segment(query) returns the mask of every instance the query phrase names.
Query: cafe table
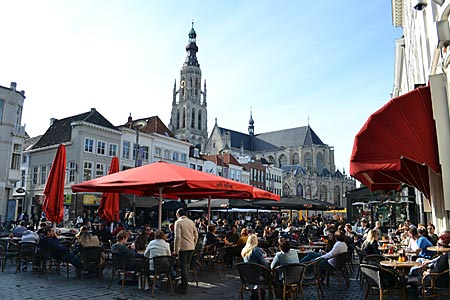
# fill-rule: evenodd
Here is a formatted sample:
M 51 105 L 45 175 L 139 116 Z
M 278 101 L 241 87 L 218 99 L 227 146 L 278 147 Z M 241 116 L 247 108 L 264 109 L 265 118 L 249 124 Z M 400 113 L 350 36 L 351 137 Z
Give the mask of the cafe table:
M 450 252 L 450 247 L 435 246 L 431 246 L 426 248 L 428 249 L 426 250 L 433 251 L 440 253 Z
M 414 261 L 398 262 L 397 260 L 393 260 L 391 261 L 388 260 L 384 261 L 380 261 L 380 265 L 387 267 L 398 269 L 404 274 L 407 274 L 410 268 L 420 266 L 422 265 L 422 263 Z
M 382 256 L 391 260 L 399 259 L 398 258 L 400 255 L 397 253 L 390 254 L 386 253 L 385 253 L 383 254 L 382 255 Z

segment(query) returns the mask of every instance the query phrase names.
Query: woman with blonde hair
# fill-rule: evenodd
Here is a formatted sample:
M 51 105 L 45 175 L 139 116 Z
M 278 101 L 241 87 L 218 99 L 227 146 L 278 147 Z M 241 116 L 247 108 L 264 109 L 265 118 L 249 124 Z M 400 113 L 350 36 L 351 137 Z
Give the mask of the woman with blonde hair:
M 244 262 L 250 262 L 260 264 L 268 268 L 269 268 L 268 262 L 264 259 L 264 255 L 262 250 L 258 246 L 258 239 L 256 235 L 252 234 L 250 235 L 249 235 L 245 246 L 242 250 L 241 253 L 242 259 L 243 257 Z
M 377 230 L 375 229 L 371 229 L 368 233 L 368 234 L 365 240 L 362 245 L 362 249 L 365 253 L 369 255 L 372 254 L 380 254 L 378 242 L 379 234 Z

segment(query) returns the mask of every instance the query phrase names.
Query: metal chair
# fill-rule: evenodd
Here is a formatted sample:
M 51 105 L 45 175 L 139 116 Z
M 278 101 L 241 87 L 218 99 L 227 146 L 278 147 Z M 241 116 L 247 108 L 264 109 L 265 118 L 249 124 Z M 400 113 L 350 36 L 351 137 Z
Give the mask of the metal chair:
M 272 282 L 271 270 L 267 268 L 262 265 L 254 263 L 238 263 L 237 266 L 240 278 L 241 283 L 240 287 L 239 298 L 241 300 L 243 299 L 243 294 L 244 290 L 249 291 L 258 291 L 258 299 L 261 300 L 262 298 L 261 291 L 267 289 L 269 294 L 273 293 Z
M 297 299 L 299 292 L 302 296 L 302 300 L 304 297 L 302 286 L 302 282 L 304 273 L 306 267 L 304 264 L 294 263 L 293 264 L 289 264 L 276 267 L 273 271 L 273 278 L 275 282 L 280 281 L 281 279 L 282 289 L 282 296 L 283 300 L 285 300 L 288 293 L 292 299 Z M 275 290 L 276 285 L 274 285 Z
M 21 263 L 24 262 L 26 267 L 26 264 L 30 261 L 32 262 L 32 266 L 34 266 L 36 255 L 36 251 L 37 247 L 36 243 L 30 242 L 21 242 L 19 244 L 17 260 L 16 269 L 16 273 L 21 271 Z
M 84 277 L 86 270 L 87 266 L 91 265 L 97 268 L 98 273 L 100 278 L 102 279 L 103 277 L 103 267 L 102 260 L 103 248 L 101 247 L 81 247 L 80 250 L 80 260 L 81 262 L 82 274 L 81 278 L 84 279 Z
M 3 249 L 3 253 L 1 256 L 3 262 L 2 265 L 2 272 L 3 272 L 7 262 L 8 258 L 10 259 L 11 263 L 11 265 L 16 257 L 17 259 L 18 254 L 19 246 L 18 244 L 11 241 L 4 240 L 0 240 L 0 247 L 1 245 Z

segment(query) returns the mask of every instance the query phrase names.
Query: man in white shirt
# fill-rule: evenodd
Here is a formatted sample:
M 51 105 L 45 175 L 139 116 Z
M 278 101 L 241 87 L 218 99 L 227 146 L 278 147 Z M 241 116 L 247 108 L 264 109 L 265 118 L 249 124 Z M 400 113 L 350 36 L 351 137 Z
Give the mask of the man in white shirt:
M 309 253 L 304 257 L 300 261 L 300 263 L 311 261 L 318 258 L 323 258 L 320 262 L 320 270 L 331 270 L 335 268 L 337 263 L 337 255 L 348 252 L 347 244 L 345 242 L 345 234 L 338 230 L 334 234 L 336 241 L 331 250 L 326 254 L 322 249 L 321 253 L 317 253 L 313 252 Z

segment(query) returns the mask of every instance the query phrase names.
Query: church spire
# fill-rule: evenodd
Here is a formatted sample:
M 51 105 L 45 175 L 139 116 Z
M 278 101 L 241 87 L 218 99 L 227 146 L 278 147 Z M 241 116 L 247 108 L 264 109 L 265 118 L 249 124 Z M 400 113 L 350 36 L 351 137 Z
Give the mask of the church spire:
M 249 135 L 254 135 L 254 121 L 252 117 L 252 111 L 250 107 L 250 116 L 248 129 Z
M 198 48 L 196 44 L 196 37 L 197 35 L 194 28 L 194 23 L 192 20 L 192 27 L 188 34 L 189 40 L 189 42 L 187 46 L 186 45 L 186 50 L 188 53 L 185 63 L 185 65 L 194 66 L 195 66 L 199 67 L 200 66 L 197 59 L 196 54 L 198 52 Z

